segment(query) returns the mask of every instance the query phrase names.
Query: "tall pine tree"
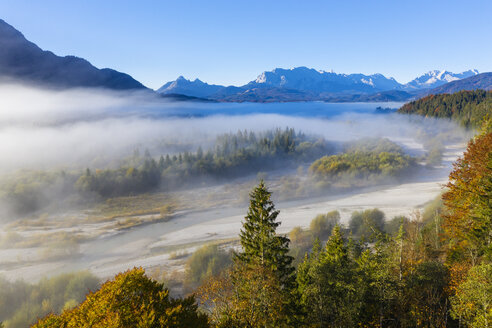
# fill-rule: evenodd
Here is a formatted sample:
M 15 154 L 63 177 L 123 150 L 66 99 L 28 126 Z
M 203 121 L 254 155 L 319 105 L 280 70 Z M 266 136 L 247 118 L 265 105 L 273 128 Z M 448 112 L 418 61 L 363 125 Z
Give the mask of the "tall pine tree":
M 233 292 L 227 303 L 231 305 L 223 313 L 223 326 L 232 327 L 290 327 L 297 326 L 297 305 L 293 294 L 296 290 L 294 269 L 292 265 L 293 258 L 288 254 L 290 240 L 285 236 L 277 235 L 276 230 L 280 223 L 276 221 L 279 214 L 271 200 L 271 193 L 267 189 L 263 181 L 250 193 L 250 205 L 240 235 L 242 251 L 235 256 L 235 264 L 231 274 L 231 280 Z
M 279 213 L 271 200 L 271 192 L 268 191 L 262 179 L 259 184 L 250 194 L 250 205 L 240 235 L 240 239 L 242 247 L 242 252 L 236 255 L 235 261 L 244 265 L 258 265 L 275 273 L 278 277 L 281 283 L 285 285 L 289 285 L 294 281 L 293 274 L 295 269 L 291 266 L 293 259 L 288 253 L 290 240 L 286 237 L 281 235 L 277 235 L 276 230 L 280 223 L 276 220 Z

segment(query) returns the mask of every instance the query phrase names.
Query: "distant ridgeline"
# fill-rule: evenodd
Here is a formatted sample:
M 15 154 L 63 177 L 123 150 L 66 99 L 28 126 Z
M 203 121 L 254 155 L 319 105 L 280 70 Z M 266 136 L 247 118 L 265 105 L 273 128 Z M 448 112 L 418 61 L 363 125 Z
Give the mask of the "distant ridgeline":
M 398 112 L 404 114 L 416 114 L 428 117 L 447 118 L 453 119 L 463 126 L 471 128 L 479 127 L 483 119 L 487 116 L 492 117 L 492 91 L 474 90 L 476 91 L 462 91 L 451 94 L 430 95 L 420 99 L 407 103 L 400 108 Z

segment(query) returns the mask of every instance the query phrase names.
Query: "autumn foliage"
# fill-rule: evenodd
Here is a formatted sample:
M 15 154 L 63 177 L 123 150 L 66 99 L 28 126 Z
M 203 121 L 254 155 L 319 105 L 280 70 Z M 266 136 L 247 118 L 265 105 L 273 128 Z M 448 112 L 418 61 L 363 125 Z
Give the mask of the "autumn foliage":
M 449 240 L 448 251 L 450 261 L 468 261 L 474 265 L 481 256 L 490 257 L 492 237 L 492 131 L 480 135 L 470 142 L 464 155 L 454 165 L 454 169 L 450 175 L 450 181 L 447 186 L 449 189 L 443 197 L 446 210 L 444 225 L 445 237 Z
M 36 328 L 51 327 L 97 327 L 112 328 L 135 327 L 174 327 L 178 328 L 193 327 L 208 327 L 208 320 L 206 316 L 197 312 L 197 307 L 193 297 L 182 299 L 171 299 L 168 290 L 161 284 L 145 276 L 144 269 L 136 268 L 123 273 L 119 273 L 114 279 L 103 284 L 99 290 L 88 295 L 85 301 L 74 309 L 65 311 L 60 315 L 50 315 L 32 326 Z

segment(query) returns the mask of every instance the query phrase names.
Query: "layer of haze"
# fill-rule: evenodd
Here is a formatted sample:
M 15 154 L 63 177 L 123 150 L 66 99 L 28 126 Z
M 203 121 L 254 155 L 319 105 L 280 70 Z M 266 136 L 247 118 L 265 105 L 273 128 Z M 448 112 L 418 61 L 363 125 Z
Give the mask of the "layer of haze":
M 193 151 L 199 146 L 206 148 L 212 145 L 216 135 L 241 130 L 263 131 L 274 128 L 292 127 L 305 133 L 323 136 L 328 140 L 339 141 L 369 137 L 382 137 L 414 139 L 417 130 L 423 128 L 434 131 L 454 129 L 452 123 L 444 121 L 434 121 L 394 114 L 375 115 L 374 110 L 379 104 L 336 104 L 314 103 L 256 104 L 186 103 L 158 101 L 144 94 L 123 94 L 87 89 L 64 91 L 51 91 L 16 85 L 2 85 L 0 89 L 0 97 L 3 105 L 0 109 L 0 168 L 3 173 L 20 169 L 80 168 L 109 165 L 115 161 L 131 155 L 135 149 L 148 149 L 153 156 L 175 152 L 177 145 Z M 400 104 L 389 104 L 395 107 Z

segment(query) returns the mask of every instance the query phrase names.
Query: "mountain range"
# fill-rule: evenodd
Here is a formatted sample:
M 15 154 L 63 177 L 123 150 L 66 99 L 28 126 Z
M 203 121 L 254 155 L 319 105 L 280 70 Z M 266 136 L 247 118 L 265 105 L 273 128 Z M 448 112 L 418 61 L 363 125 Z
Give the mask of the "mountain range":
M 420 76 L 404 85 L 404 88 L 408 90 L 415 89 L 432 89 L 438 87 L 447 83 L 455 81 L 474 76 L 479 74 L 478 70 L 470 70 L 460 73 L 454 73 L 444 70 L 436 70 L 430 71 Z
M 488 90 L 492 89 L 492 73 L 480 73 L 476 70 L 471 70 L 460 73 L 454 73 L 447 71 L 430 71 L 405 84 L 401 84 L 393 78 L 378 74 L 367 75 L 361 74 L 342 74 L 303 67 L 288 69 L 279 68 L 261 73 L 256 79 L 242 86 L 224 86 L 205 83 L 198 79 L 191 81 L 181 76 L 174 81 L 168 82 L 155 92 L 127 74 L 108 68 L 98 69 L 85 59 L 73 56 L 58 56 L 49 51 L 43 50 L 25 38 L 22 33 L 0 19 L 0 82 L 16 81 L 55 88 L 96 87 L 117 90 L 144 90 L 152 94 L 169 100 L 192 101 L 200 101 L 205 100 L 235 102 L 324 101 L 339 102 L 362 101 L 404 101 L 433 93 L 441 93 L 480 88 Z
M 442 85 L 480 74 L 477 70 L 471 70 L 460 73 L 454 73 L 447 71 L 430 71 L 405 84 L 401 84 L 393 78 L 388 78 L 381 74 L 366 75 L 362 74 L 339 74 L 332 72 L 321 71 L 305 67 L 298 67 L 291 69 L 285 69 L 279 68 L 261 73 L 256 79 L 242 86 L 236 87 L 231 86 L 211 85 L 197 79 L 190 81 L 181 76 L 176 80 L 165 84 L 156 91 L 163 94 L 181 94 L 223 101 L 306 101 L 313 100 L 336 101 L 363 101 L 363 99 L 380 99 L 380 101 L 403 101 L 417 96 Z

